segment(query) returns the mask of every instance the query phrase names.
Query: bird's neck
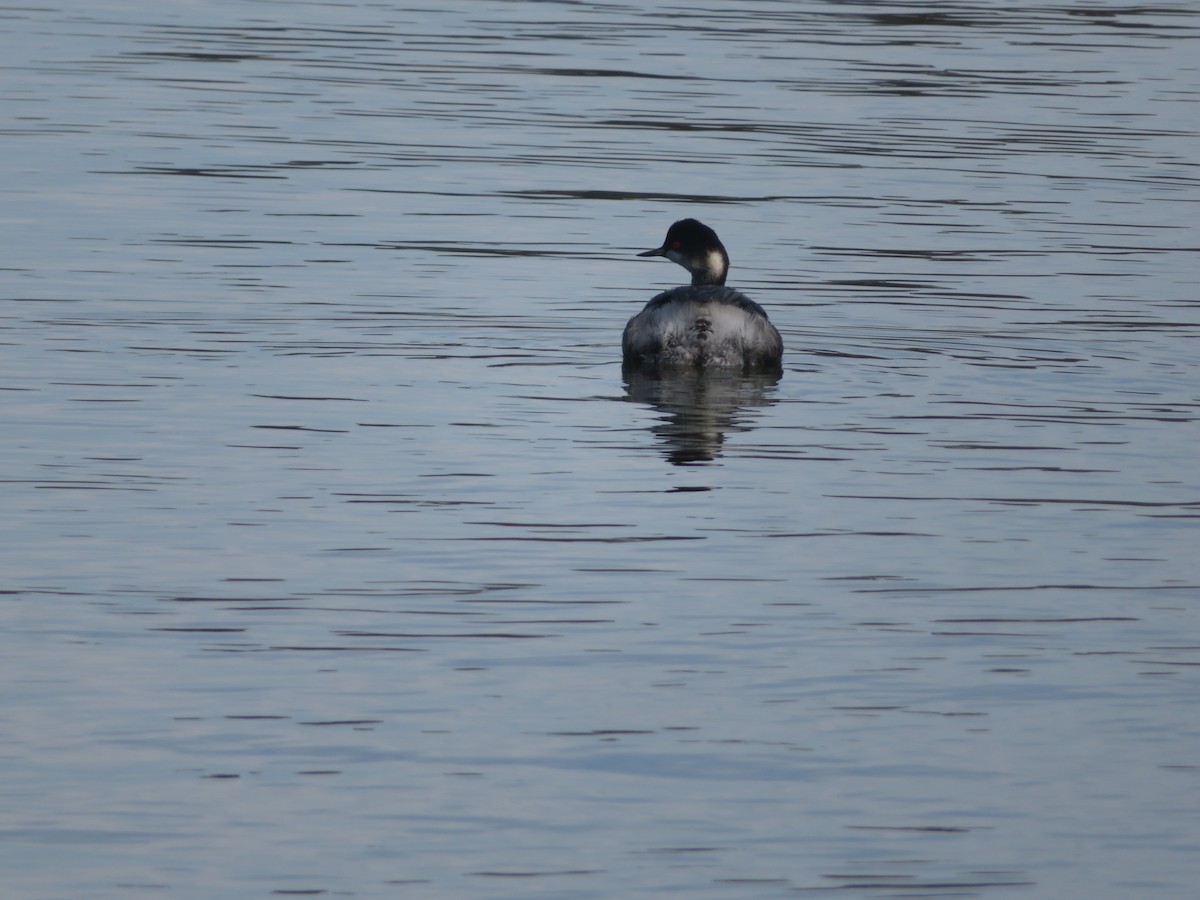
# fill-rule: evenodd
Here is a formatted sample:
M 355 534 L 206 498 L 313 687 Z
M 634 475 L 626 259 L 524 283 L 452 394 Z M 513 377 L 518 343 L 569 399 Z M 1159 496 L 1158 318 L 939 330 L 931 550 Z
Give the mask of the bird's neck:
M 704 266 L 692 270 L 692 286 L 711 285 L 724 285 L 729 265 L 728 258 L 725 252 L 719 249 L 712 249 L 704 261 Z

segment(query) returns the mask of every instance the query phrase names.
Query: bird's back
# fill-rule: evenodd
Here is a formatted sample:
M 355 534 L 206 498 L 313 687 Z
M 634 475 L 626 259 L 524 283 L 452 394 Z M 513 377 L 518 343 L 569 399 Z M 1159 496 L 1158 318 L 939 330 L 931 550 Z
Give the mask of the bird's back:
M 783 342 L 762 307 L 735 289 L 717 285 L 688 285 L 669 290 L 653 298 L 626 326 L 622 342 L 625 364 L 645 368 L 715 368 L 763 371 L 780 369 Z

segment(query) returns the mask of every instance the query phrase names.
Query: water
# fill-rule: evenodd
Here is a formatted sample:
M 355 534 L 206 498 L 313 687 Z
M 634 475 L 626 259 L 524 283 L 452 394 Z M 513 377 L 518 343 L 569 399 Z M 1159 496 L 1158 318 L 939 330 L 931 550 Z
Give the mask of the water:
M 0 845 L 6 895 L 17 898 L 244 897 L 1182 897 L 1194 891 L 1200 820 L 1200 621 L 1196 210 L 1200 16 L 1190 5 L 757 2 L 729 5 L 241 3 L 166 4 L 111 0 L 81 6 L 22 5 L 5 11 L 0 385 L 4 396 Z M 637 256 L 685 214 L 713 224 L 731 250 L 731 282 L 768 308 L 787 344 L 783 379 L 622 380 L 618 340 L 624 321 L 683 270 Z

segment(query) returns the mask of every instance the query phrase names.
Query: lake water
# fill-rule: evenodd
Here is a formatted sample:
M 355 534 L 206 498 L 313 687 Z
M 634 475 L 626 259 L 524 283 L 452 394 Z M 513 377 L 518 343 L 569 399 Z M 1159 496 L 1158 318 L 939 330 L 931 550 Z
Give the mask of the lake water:
M 1195 893 L 1200 850 L 1200 235 L 1200 11 L 1193 2 L 857 3 L 324 2 L 20 3 L 3 11 L 0 345 L 2 540 L 0 544 L 0 856 L 6 897 L 42 900 L 299 896 L 448 898 L 855 897 L 1181 898 Z M 663 260 L 636 258 L 685 215 L 715 226 L 733 257 L 730 282 L 767 307 L 786 343 L 783 378 L 622 379 L 619 342 L 625 319 L 686 273 Z

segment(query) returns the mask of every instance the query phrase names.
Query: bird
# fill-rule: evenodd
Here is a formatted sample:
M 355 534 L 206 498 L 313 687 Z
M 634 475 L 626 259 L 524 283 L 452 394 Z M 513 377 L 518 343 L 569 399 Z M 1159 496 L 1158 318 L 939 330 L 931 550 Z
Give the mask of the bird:
M 692 274 L 691 284 L 673 288 L 655 296 L 627 324 L 622 335 L 623 367 L 643 371 L 670 370 L 739 370 L 757 372 L 781 371 L 783 341 L 763 308 L 736 289 L 724 286 L 729 266 L 728 252 L 713 229 L 695 219 L 686 218 L 671 224 L 661 247 L 639 253 L 640 257 L 661 256 L 684 267 Z

